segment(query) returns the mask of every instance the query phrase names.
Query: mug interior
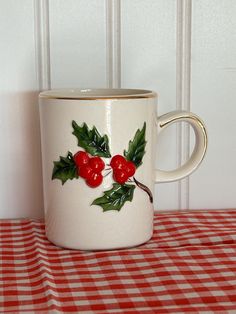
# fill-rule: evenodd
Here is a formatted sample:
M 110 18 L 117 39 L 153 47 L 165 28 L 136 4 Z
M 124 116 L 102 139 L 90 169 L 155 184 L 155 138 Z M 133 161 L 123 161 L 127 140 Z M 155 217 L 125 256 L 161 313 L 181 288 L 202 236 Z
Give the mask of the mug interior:
M 152 91 L 148 90 L 140 89 L 114 89 L 105 89 L 107 88 L 101 89 L 86 89 L 73 88 L 69 89 L 56 89 L 45 91 L 40 93 L 39 97 L 45 98 L 66 99 L 98 99 L 121 98 L 151 98 L 156 97 L 156 93 Z

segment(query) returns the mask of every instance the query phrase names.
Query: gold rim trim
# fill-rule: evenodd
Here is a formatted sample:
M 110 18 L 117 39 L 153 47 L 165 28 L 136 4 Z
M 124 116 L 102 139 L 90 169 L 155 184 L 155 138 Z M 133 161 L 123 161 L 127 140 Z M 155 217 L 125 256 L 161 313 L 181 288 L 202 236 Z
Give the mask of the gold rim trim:
M 112 99 L 110 100 L 121 99 L 138 99 L 153 98 L 157 97 L 157 93 L 152 91 L 145 93 L 135 94 L 120 95 L 109 95 L 105 96 L 101 95 L 102 96 L 97 95 L 93 96 L 92 95 L 84 96 L 83 95 L 79 96 L 64 96 L 66 95 L 58 96 L 50 95 L 49 93 L 50 91 L 44 91 L 39 94 L 39 98 L 48 99 L 67 100 L 107 100 Z M 56 92 L 60 91 L 58 90 L 54 91 Z M 53 92 L 53 90 L 51 90 L 52 94 Z M 137 88 L 137 92 L 139 91 Z M 99 94 L 99 89 L 98 92 Z

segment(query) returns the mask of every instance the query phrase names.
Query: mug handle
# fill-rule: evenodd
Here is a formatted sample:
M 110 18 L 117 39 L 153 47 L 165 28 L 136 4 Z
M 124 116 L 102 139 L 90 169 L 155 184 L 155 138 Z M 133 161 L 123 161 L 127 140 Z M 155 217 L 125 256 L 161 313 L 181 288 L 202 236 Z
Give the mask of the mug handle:
M 191 156 L 187 162 L 183 165 L 177 169 L 169 171 L 166 171 L 157 169 L 155 172 L 155 181 L 156 183 L 177 181 L 189 175 L 194 171 L 195 171 L 202 161 L 206 152 L 207 144 L 207 133 L 204 124 L 200 118 L 196 115 L 190 112 L 184 111 L 174 111 L 163 115 L 159 117 L 157 117 L 156 121 L 157 127 L 159 132 L 163 130 L 170 125 L 176 122 L 188 122 L 192 127 L 195 133 L 195 146 Z

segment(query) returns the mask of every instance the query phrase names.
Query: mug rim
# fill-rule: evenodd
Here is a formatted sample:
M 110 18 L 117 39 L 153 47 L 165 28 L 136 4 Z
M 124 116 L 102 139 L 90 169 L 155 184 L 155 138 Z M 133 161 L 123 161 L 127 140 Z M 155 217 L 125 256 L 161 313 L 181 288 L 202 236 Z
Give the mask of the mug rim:
M 62 88 L 58 89 L 53 89 L 44 91 L 39 94 L 39 98 L 56 99 L 61 99 L 82 100 L 86 100 L 107 99 L 126 99 L 149 98 L 153 98 L 157 97 L 157 93 L 153 91 L 149 90 L 141 89 L 137 89 L 115 88 Z

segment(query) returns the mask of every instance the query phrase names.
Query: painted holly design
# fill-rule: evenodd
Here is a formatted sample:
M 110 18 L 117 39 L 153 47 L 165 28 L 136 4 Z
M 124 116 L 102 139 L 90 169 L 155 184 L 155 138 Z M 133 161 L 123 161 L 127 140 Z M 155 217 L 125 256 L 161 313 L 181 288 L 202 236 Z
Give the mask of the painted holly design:
M 104 177 L 112 174 L 114 182 L 110 190 L 103 192 L 102 196 L 94 200 L 91 205 L 97 205 L 102 207 L 104 211 L 115 210 L 119 211 L 127 201 L 132 201 L 135 188 L 138 187 L 147 193 L 151 202 L 153 202 L 152 194 L 149 188 L 137 180 L 134 176 L 137 170 L 142 164 L 142 160 L 145 153 L 146 139 L 145 141 L 146 125 L 145 121 L 141 131 L 139 128 L 136 132 L 133 139 L 129 141 L 128 149 L 123 151 L 123 155 L 116 155 L 112 157 L 109 148 L 109 140 L 107 135 L 101 135 L 95 126 L 90 130 L 85 122 L 81 127 L 74 121 L 72 121 L 73 130 L 72 134 L 75 135 L 78 141 L 78 146 L 84 149 L 77 151 L 74 155 L 69 151 L 66 157 L 60 156 L 58 161 L 54 161 L 54 165 L 52 175 L 52 179 L 60 179 L 63 185 L 67 180 L 78 179 L 84 179 L 88 187 L 95 188 L 102 184 Z M 109 162 L 105 164 L 103 158 L 111 158 Z

